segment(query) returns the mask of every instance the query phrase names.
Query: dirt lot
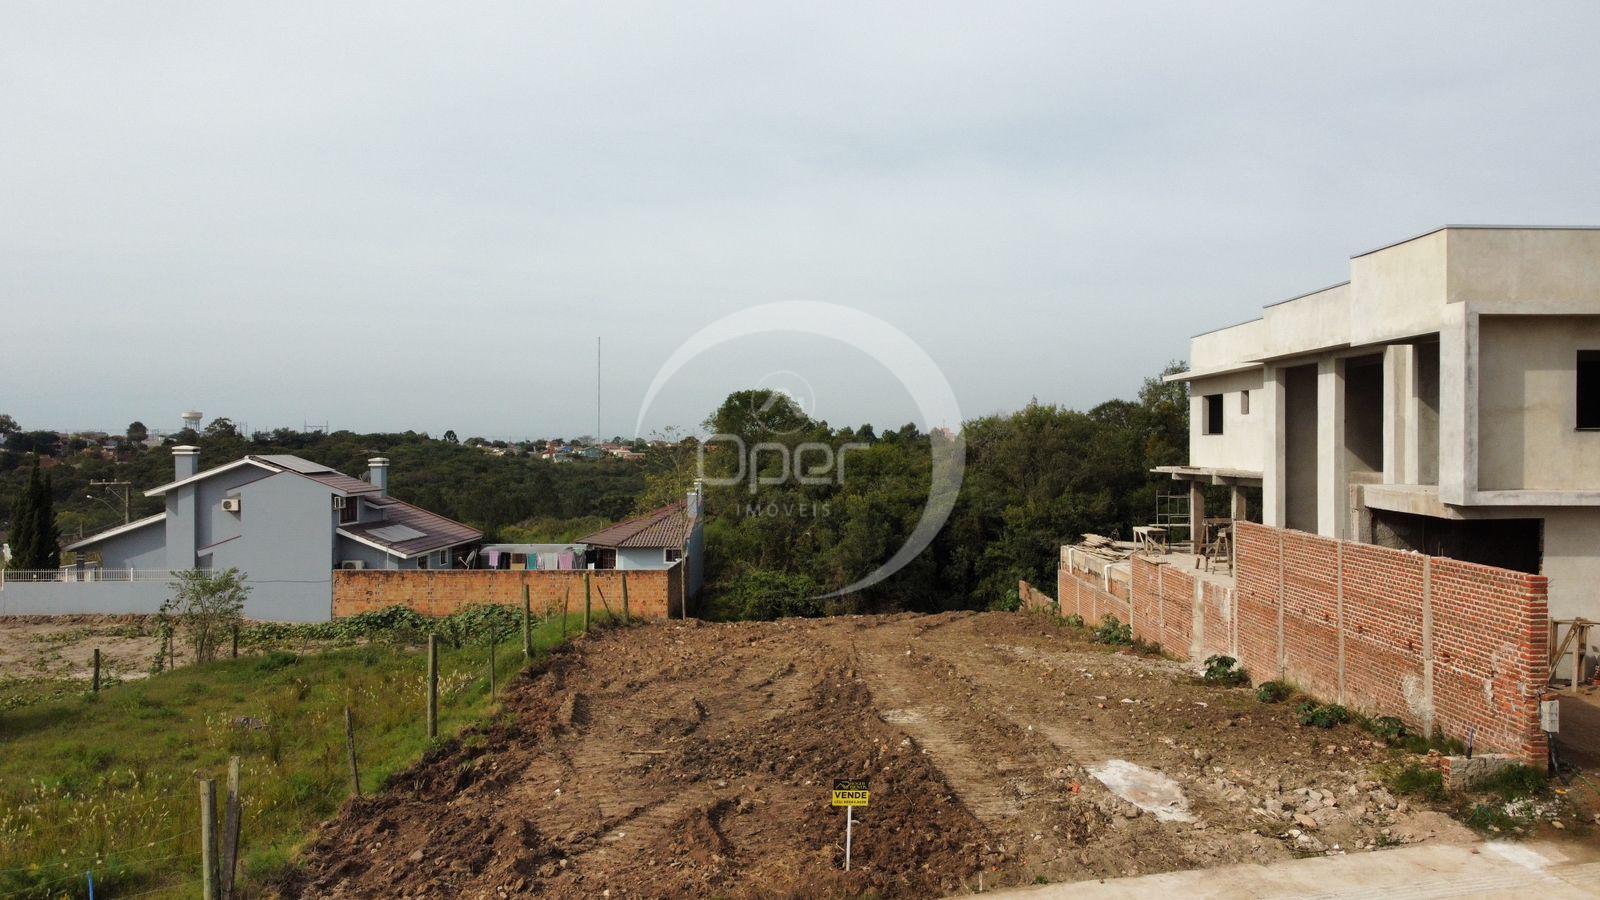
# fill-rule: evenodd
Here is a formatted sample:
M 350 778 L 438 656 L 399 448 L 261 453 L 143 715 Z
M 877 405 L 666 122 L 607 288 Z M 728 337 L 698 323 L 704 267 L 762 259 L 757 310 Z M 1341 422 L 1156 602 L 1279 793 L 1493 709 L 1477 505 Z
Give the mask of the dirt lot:
M 1388 757 L 1355 728 L 1302 729 L 1285 707 L 1258 704 L 1248 690 L 1203 686 L 1177 664 L 1109 652 L 1039 618 L 1008 614 L 954 614 L 727 625 L 665 624 L 605 633 L 584 641 L 508 692 L 502 724 L 439 752 L 380 798 L 353 803 L 312 841 L 291 895 L 349 897 L 377 895 L 497 897 L 538 891 L 560 896 L 769 895 L 943 895 L 988 886 L 1127 875 L 1435 840 L 1468 840 L 1468 832 L 1441 813 L 1409 807 L 1369 779 L 1368 766 Z M 842 873 L 843 813 L 826 805 L 832 778 L 869 777 L 873 804 L 858 816 L 854 872 Z M 1090 769 L 1112 782 L 1130 775 L 1147 791 L 1113 793 Z M 1163 774 L 1181 794 L 1159 797 Z
M 91 678 L 93 650 L 98 647 L 102 652 L 102 671 L 104 676 L 129 680 L 147 676 L 161 642 L 152 617 L 139 615 L 77 615 L 73 616 L 9 616 L 0 621 L 0 679 L 60 679 L 87 680 Z M 182 663 L 183 647 L 176 649 Z

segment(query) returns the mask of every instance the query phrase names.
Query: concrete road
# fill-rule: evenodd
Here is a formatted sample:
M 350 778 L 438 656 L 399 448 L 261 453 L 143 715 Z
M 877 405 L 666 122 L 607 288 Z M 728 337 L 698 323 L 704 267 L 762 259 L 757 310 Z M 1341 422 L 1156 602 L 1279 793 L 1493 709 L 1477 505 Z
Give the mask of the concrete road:
M 1320 898 L 1324 900 L 1457 898 L 1523 898 L 1536 895 L 1541 900 L 1600 897 L 1600 861 L 1592 855 L 1577 859 L 1571 846 L 1491 842 L 1471 845 L 1430 844 L 1334 857 L 1307 858 L 1264 865 L 1243 865 L 1098 881 L 1085 881 L 997 891 L 993 894 L 1018 900 L 1112 900 L 1116 898 L 1180 897 L 1189 900 L 1204 898 Z

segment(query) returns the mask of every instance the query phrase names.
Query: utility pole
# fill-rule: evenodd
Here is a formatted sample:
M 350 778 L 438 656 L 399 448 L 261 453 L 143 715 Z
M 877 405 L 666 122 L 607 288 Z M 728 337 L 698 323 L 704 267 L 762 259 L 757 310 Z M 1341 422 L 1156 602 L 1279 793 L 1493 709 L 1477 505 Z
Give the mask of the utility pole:
M 596 425 L 595 440 L 597 444 L 605 442 L 601 429 L 602 418 L 601 413 L 601 347 L 602 337 L 597 335 L 596 344 Z
M 128 524 L 131 520 L 131 482 L 125 481 L 101 480 L 92 480 L 89 486 L 107 488 L 108 493 L 121 499 L 124 519 L 124 524 Z

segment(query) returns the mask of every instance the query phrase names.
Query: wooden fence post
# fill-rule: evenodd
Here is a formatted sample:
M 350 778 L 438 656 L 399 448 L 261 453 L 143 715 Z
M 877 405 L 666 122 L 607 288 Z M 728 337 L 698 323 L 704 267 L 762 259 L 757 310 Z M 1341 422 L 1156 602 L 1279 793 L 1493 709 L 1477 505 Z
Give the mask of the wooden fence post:
M 229 764 L 222 842 L 221 892 L 223 896 L 232 899 L 236 882 L 239 842 L 242 823 L 242 808 L 240 796 L 240 756 L 231 756 Z
M 101 687 L 101 649 L 95 648 L 93 652 L 93 668 L 92 689 L 94 693 L 98 694 Z
M 569 606 L 571 587 L 570 580 L 563 595 L 562 636 L 563 643 L 566 640 L 568 627 L 567 624 L 569 613 Z
M 586 636 L 590 629 L 590 620 L 592 607 L 591 592 L 591 575 L 590 570 L 585 570 L 584 580 L 585 594 L 585 601 L 583 625 L 583 631 Z
M 496 695 L 496 646 L 498 635 L 491 629 L 489 649 L 489 696 L 491 703 Z
M 202 779 L 199 783 L 202 872 L 202 900 L 219 900 L 217 877 L 217 852 L 215 815 L 216 811 L 215 779 Z
M 429 633 L 427 646 L 428 665 L 427 712 L 427 732 L 430 739 L 436 738 L 438 733 L 437 721 L 438 715 L 438 660 L 437 633 Z
M 522 633 L 523 647 L 525 658 L 531 661 L 534 657 L 534 651 L 531 630 L 531 608 L 529 587 L 525 582 L 523 588 Z
M 350 771 L 353 796 L 360 800 L 362 796 L 359 778 L 359 771 L 356 751 L 352 713 L 349 707 L 344 708 L 344 717 L 347 745 L 347 752 Z
M 631 616 L 629 602 L 629 594 L 628 587 L 627 570 L 621 570 L 621 579 L 622 603 L 625 624 L 631 624 Z
M 239 625 L 236 622 L 231 627 L 231 658 L 238 658 Z

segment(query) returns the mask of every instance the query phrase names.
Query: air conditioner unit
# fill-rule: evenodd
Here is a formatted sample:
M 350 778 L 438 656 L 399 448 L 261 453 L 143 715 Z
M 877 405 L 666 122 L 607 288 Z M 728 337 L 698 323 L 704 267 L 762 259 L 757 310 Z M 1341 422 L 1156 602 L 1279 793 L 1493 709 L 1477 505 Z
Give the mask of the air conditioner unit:
M 361 560 L 345 560 L 340 563 L 340 568 L 344 570 L 361 570 L 365 568 L 365 562 Z
M 334 496 L 332 499 L 332 505 L 334 510 L 342 510 L 346 508 L 347 504 L 347 498 L 342 496 Z
M 236 497 L 228 497 L 221 500 L 221 507 L 223 511 L 228 512 L 237 513 L 241 512 L 242 506 L 242 498 Z

